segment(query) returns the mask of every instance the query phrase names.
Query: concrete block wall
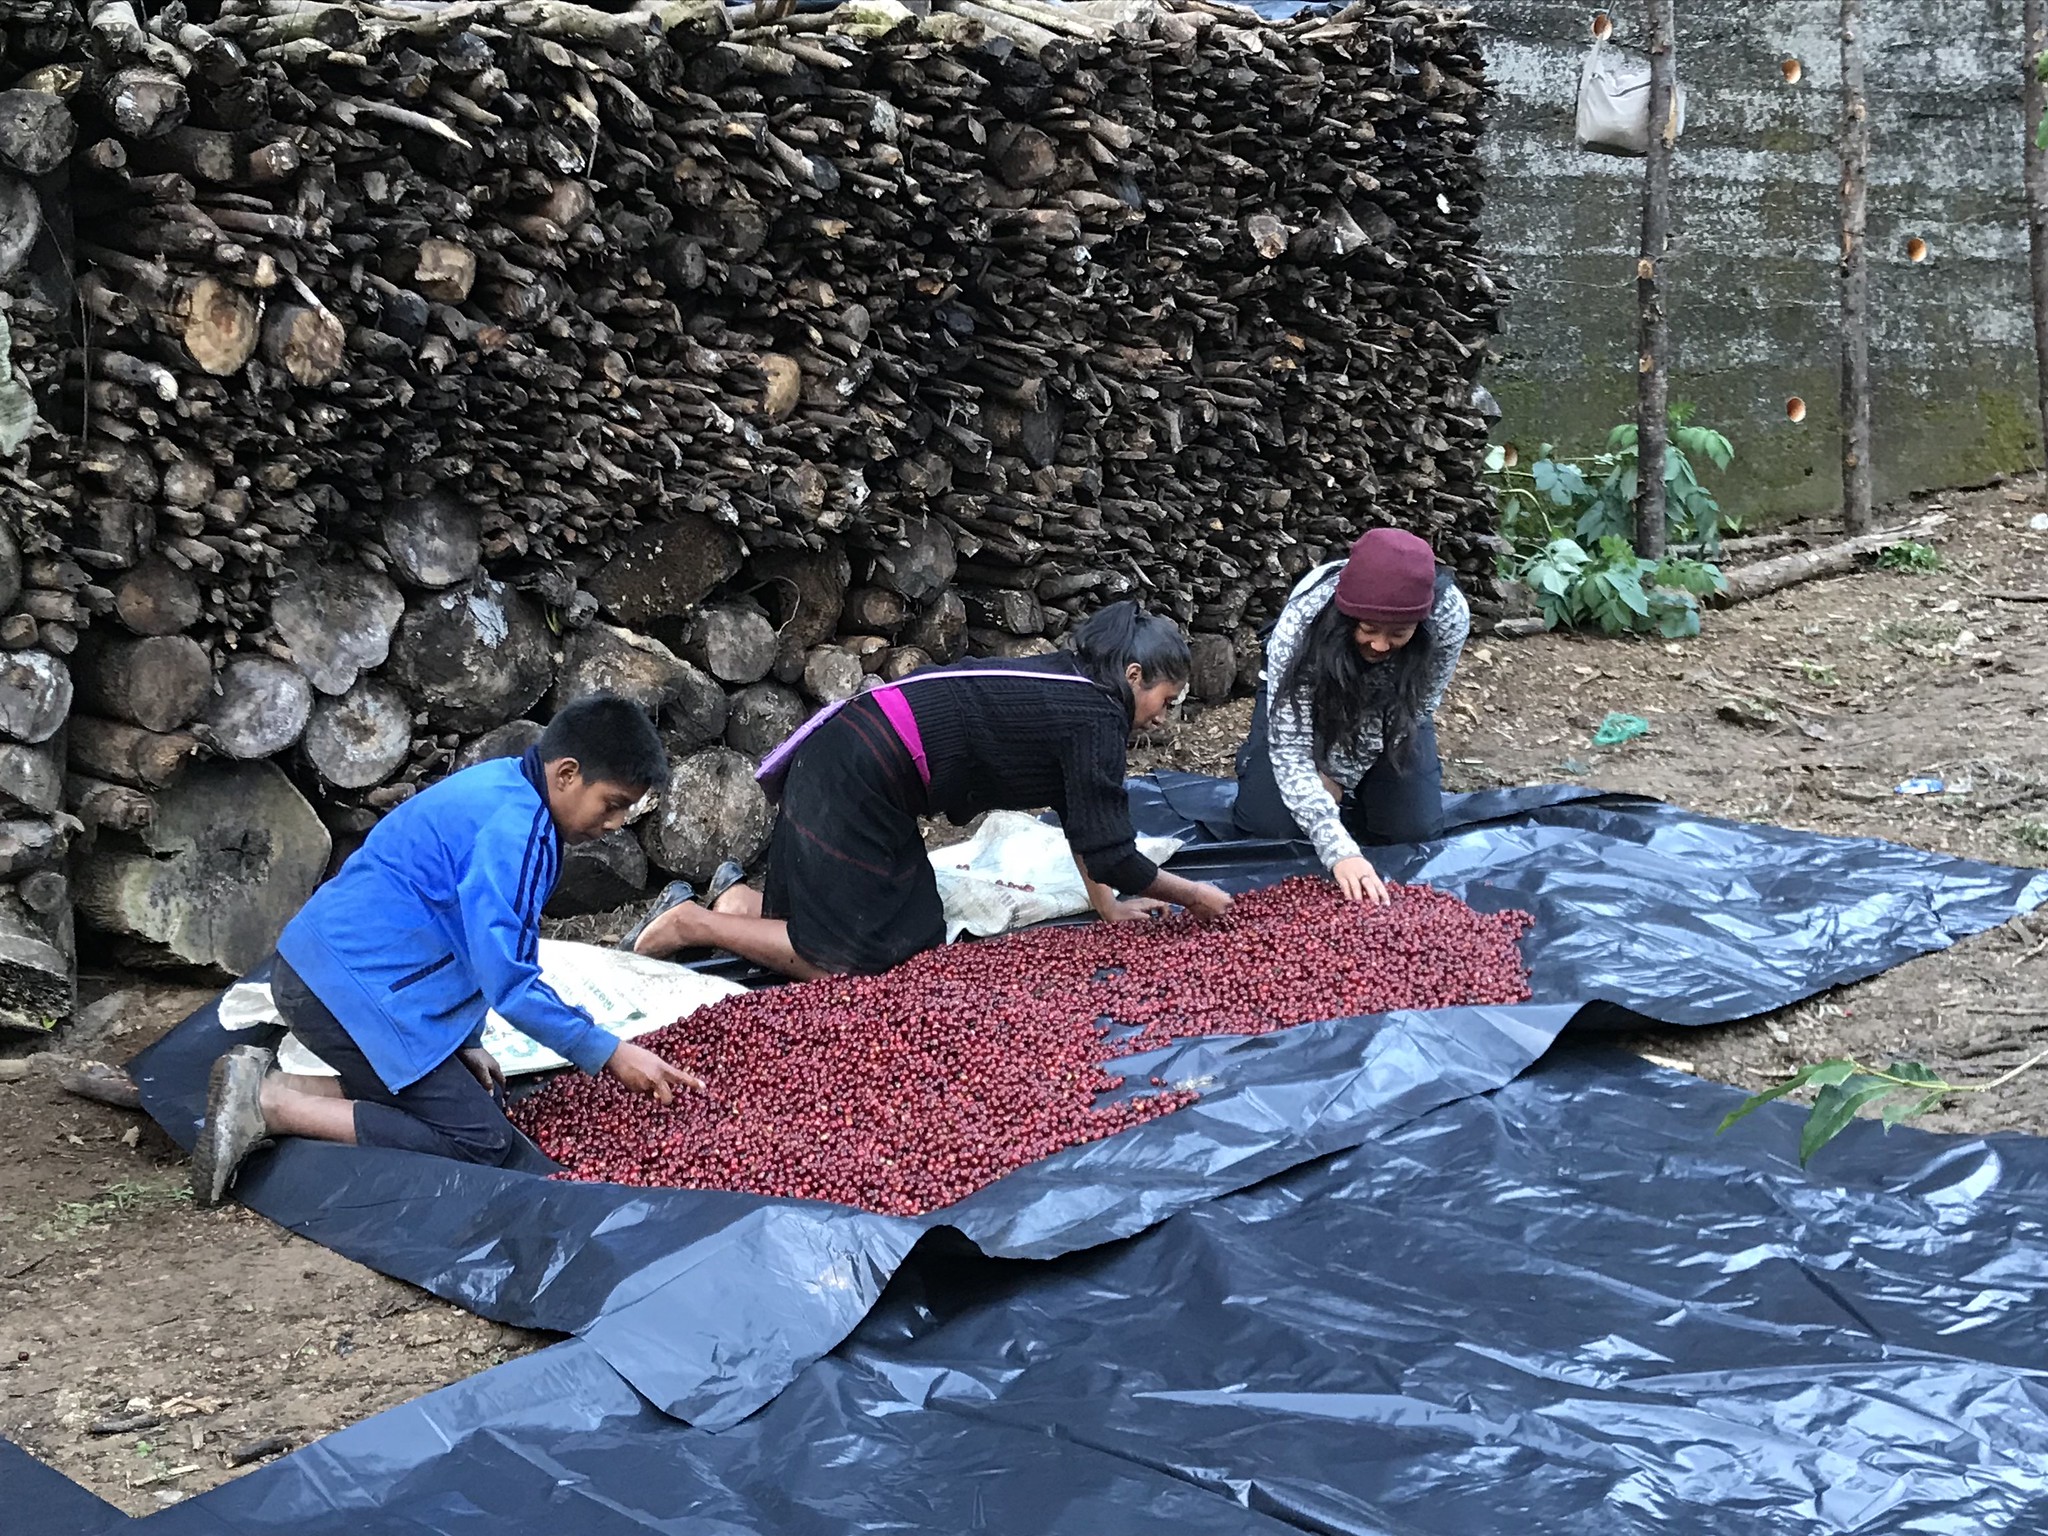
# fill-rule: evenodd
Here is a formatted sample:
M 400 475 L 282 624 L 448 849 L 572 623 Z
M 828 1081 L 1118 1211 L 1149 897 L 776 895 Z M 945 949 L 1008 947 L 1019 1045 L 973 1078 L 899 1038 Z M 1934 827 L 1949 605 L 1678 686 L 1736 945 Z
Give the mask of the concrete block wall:
M 1723 483 L 1723 504 L 1757 522 L 1839 509 L 1837 320 L 1839 55 L 1835 0 L 1741 0 L 1715 7 L 1679 0 L 1679 65 L 1690 107 L 1677 170 L 1679 240 L 1671 268 L 1677 353 L 1672 395 L 1734 439 L 1739 459 Z M 1880 502 L 1920 489 L 1967 484 L 2039 463 L 2022 183 L 2022 38 L 2019 0 L 1867 0 L 1866 75 L 1873 122 L 1870 210 L 1875 471 Z M 1477 0 L 1498 97 L 1489 145 L 1487 236 L 1500 271 L 1515 285 L 1489 384 L 1505 409 L 1499 439 L 1588 451 L 1635 408 L 1633 267 L 1639 240 L 1641 162 L 1581 152 L 1572 142 L 1575 98 L 1595 7 L 1558 0 Z M 1639 4 L 1614 7 L 1617 42 L 1641 43 L 1644 25 Z M 1787 420 L 1786 402 L 1796 395 L 1809 407 L 1802 424 Z M 1785 83 L 1783 60 L 1800 60 L 1801 80 Z M 1926 260 L 1910 262 L 1908 243 L 1926 241 Z

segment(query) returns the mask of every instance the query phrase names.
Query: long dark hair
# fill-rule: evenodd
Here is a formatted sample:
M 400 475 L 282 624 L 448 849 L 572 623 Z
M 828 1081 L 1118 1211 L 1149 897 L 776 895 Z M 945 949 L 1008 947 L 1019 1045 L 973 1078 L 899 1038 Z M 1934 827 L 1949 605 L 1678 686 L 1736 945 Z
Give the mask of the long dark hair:
M 1192 655 L 1185 635 L 1171 619 L 1147 611 L 1133 601 L 1123 600 L 1099 609 L 1073 631 L 1073 649 L 1081 670 L 1096 683 L 1122 700 L 1128 713 L 1135 719 L 1135 700 L 1126 671 L 1135 662 L 1147 687 L 1166 680 L 1185 686 L 1192 674 Z
M 1310 710 L 1317 763 L 1327 765 L 1333 753 L 1356 742 L 1375 711 L 1386 711 L 1384 750 L 1390 755 L 1404 752 L 1413 739 L 1427 706 L 1429 635 L 1426 623 L 1418 625 L 1409 643 L 1382 662 L 1366 662 L 1352 637 L 1355 622 L 1330 600 L 1314 620 L 1276 692 L 1276 703 L 1286 701 Z

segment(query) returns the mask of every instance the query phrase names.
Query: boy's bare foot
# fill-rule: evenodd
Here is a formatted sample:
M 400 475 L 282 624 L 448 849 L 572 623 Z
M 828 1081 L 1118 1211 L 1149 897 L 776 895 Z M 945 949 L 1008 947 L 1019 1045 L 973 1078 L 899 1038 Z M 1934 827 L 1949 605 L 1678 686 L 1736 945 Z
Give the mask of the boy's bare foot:
M 338 1077 L 312 1074 L 298 1074 L 281 1071 L 275 1075 L 274 1088 L 314 1097 L 339 1100 L 347 1096 Z
M 262 1106 L 263 1087 L 274 1060 L 274 1052 L 266 1047 L 244 1045 L 233 1047 L 215 1062 L 210 1076 L 206 1115 L 193 1150 L 191 1189 L 195 1203 L 208 1209 L 221 1203 L 242 1161 L 269 1136 Z

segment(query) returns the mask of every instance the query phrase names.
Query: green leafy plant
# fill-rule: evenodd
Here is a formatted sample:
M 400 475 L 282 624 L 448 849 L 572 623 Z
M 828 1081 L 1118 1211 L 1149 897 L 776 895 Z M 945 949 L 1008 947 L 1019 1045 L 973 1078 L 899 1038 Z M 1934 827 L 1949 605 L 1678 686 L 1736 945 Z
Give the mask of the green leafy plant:
M 1886 546 L 1878 552 L 1877 563 L 1882 569 L 1920 573 L 1932 573 L 1943 569 L 1943 558 L 1940 552 L 1930 545 L 1914 541 L 1904 541 Z
M 1626 422 L 1612 429 L 1601 452 L 1577 458 L 1560 457 L 1554 445 L 1544 443 L 1527 462 L 1505 445 L 1495 445 L 1486 457 L 1486 470 L 1501 509 L 1503 537 L 1524 557 L 1560 537 L 1571 537 L 1588 546 L 1604 536 L 1630 537 L 1639 485 L 1637 426 Z M 1690 424 L 1691 406 L 1673 407 L 1665 464 L 1668 542 L 1700 545 L 1708 554 L 1717 551 L 1722 534 L 1740 529 L 1700 478 L 1697 464 L 1710 464 L 1715 471 L 1726 471 L 1735 456 L 1733 446 L 1722 433 Z
M 1609 634 L 1653 631 L 1674 640 L 1700 633 L 1698 598 L 1718 590 L 1723 582 L 1717 567 L 1694 560 L 1670 558 L 1655 562 L 1636 555 L 1626 539 L 1611 534 L 1598 539 L 1591 551 L 1572 538 L 1557 538 L 1520 566 L 1515 574 L 1533 591 L 1547 624 L 1553 628 L 1597 628 Z
M 1894 1060 L 1884 1069 L 1869 1068 L 1852 1058 L 1837 1058 L 1806 1065 L 1777 1085 L 1747 1098 L 1723 1119 L 1716 1132 L 1723 1132 L 1764 1105 L 1804 1087 L 1818 1088 L 1801 1133 L 1799 1155 L 1803 1166 L 1868 1108 L 1878 1107 L 1885 1130 L 1937 1109 L 1951 1096 L 1996 1090 L 2048 1058 L 2047 1049 L 1995 1078 L 1975 1083 L 1953 1083 L 1915 1060 Z
M 2048 81 L 2048 51 L 2035 56 L 2034 67 L 2037 76 L 2040 80 Z M 2048 117 L 2044 117 L 2043 122 L 2036 128 L 2036 143 L 2041 148 L 2048 149 Z
M 1656 633 L 1675 640 L 1699 633 L 1699 599 L 1723 587 L 1719 570 L 1704 561 L 1675 557 L 1653 562 L 1635 555 L 1629 538 L 1639 483 L 1636 427 L 1625 423 L 1610 432 L 1603 452 L 1581 458 L 1563 458 L 1547 443 L 1526 464 L 1505 446 L 1495 445 L 1485 465 L 1501 511 L 1501 528 L 1510 551 L 1502 559 L 1502 574 L 1531 588 L 1549 627 L 1595 628 L 1607 634 Z M 1666 454 L 1667 536 L 1672 543 L 1696 543 L 1710 553 L 1718 548 L 1722 533 L 1736 526 L 1695 471 L 1696 461 L 1725 470 L 1735 450 L 1723 434 L 1689 424 L 1689 406 L 1672 412 L 1671 442 Z
M 88 1230 L 123 1216 L 185 1204 L 191 1196 L 182 1183 L 123 1180 L 111 1184 L 90 1200 L 58 1203 L 52 1215 L 29 1235 L 38 1242 L 68 1242 Z

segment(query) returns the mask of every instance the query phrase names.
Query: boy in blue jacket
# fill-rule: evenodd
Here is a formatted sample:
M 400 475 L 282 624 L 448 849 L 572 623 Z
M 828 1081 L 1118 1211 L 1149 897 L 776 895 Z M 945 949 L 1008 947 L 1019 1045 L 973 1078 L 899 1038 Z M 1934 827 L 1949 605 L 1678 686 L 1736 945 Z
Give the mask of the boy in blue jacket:
M 243 1157 L 270 1135 L 296 1135 L 340 1143 L 405 1148 L 472 1162 L 501 1165 L 519 1143 L 502 1107 L 503 1071 L 480 1043 L 487 1009 L 589 1073 L 608 1072 L 627 1087 L 668 1103 L 677 1087 L 703 1088 L 702 1081 L 643 1048 L 620 1040 L 556 996 L 541 977 L 536 956 L 540 917 L 559 874 L 562 843 L 593 839 L 620 827 L 632 806 L 669 777 L 664 748 L 647 714 L 631 700 L 601 693 L 564 706 L 524 757 L 488 761 L 454 774 L 395 808 L 290 922 L 279 940 L 271 987 L 280 1014 L 295 1035 L 339 1074 L 338 1080 L 286 1077 L 271 1070 L 275 1054 L 265 1047 L 236 1046 L 216 1063 L 192 1167 L 193 1196 L 202 1206 L 219 1203 Z

